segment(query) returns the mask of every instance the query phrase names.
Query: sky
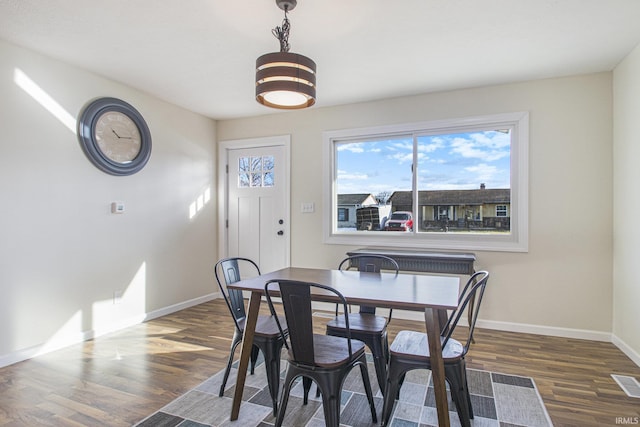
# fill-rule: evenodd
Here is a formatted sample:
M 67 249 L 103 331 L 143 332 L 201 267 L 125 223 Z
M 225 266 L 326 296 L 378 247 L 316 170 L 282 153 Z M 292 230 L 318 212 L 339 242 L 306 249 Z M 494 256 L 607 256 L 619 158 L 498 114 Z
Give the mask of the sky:
M 508 129 L 459 133 L 417 136 L 418 190 L 447 190 L 480 188 L 480 184 L 484 183 L 487 188 L 510 188 L 510 145 L 511 133 Z M 370 193 L 377 195 L 381 193 L 412 189 L 413 136 L 409 136 L 390 139 L 340 143 L 336 145 L 337 194 Z

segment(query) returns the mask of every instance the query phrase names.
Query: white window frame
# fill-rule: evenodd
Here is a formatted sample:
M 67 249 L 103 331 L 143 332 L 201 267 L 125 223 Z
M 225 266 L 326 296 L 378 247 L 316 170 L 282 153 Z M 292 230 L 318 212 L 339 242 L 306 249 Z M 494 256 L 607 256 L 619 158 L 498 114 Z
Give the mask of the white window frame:
M 504 218 L 508 217 L 508 210 L 507 205 L 496 205 L 495 212 L 495 217 L 500 218 Z
M 323 132 L 323 242 L 329 244 L 359 245 L 389 247 L 418 248 L 432 250 L 477 250 L 519 252 L 528 252 L 528 164 L 529 112 L 508 113 L 414 123 L 341 130 Z M 493 127 L 508 126 L 513 128 L 511 151 L 510 150 L 511 190 L 510 212 L 511 232 L 491 234 L 473 233 L 448 233 L 444 232 L 414 233 L 410 235 L 386 232 L 337 232 L 337 212 L 335 143 L 351 139 L 379 138 L 404 133 L 437 132 L 450 133 L 480 126 L 488 126 Z M 414 188 L 414 198 L 418 198 Z

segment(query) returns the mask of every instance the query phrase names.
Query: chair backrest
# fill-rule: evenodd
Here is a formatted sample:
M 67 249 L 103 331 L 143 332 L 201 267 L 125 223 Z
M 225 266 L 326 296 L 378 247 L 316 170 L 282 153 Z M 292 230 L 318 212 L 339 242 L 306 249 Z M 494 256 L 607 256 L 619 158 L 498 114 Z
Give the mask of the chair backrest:
M 392 258 L 384 255 L 372 254 L 363 254 L 359 255 L 352 255 L 342 260 L 338 268 L 340 270 L 347 270 L 357 265 L 360 272 L 367 272 L 380 273 L 382 269 L 395 270 L 395 274 L 399 274 L 399 264 Z M 360 306 L 359 312 L 362 313 L 375 314 L 376 308 L 372 306 Z
M 378 273 L 383 269 L 394 270 L 397 275 L 399 271 L 399 264 L 392 258 L 384 255 L 372 254 L 363 254 L 359 255 L 352 255 L 342 260 L 338 268 L 340 270 L 349 269 L 357 265 L 360 272 L 371 272 Z
M 337 290 L 321 284 L 289 280 L 270 280 L 265 285 L 265 294 L 271 313 L 275 318 L 286 347 L 296 363 L 311 366 L 315 366 L 313 323 L 311 299 L 312 288 L 320 289 L 324 293 L 334 294 L 338 304 L 343 305 L 348 342 L 349 355 L 352 356 L 351 339 L 347 313 L 347 304 L 343 295 Z M 272 295 L 281 297 L 288 328 L 289 345 L 284 331 L 278 319 L 272 299 Z
M 444 339 L 442 343 L 442 348 L 444 348 L 454 332 L 463 313 L 468 306 L 472 311 L 472 315 L 470 321 L 466 340 L 463 344 L 463 351 L 462 356 L 466 355 L 473 338 L 473 334 L 479 311 L 489 276 L 488 271 L 480 271 L 475 273 L 470 277 L 459 298 L 459 302 L 458 306 L 454 311 L 443 329 L 445 331 Z
M 236 257 L 220 259 L 213 268 L 218 285 L 223 296 L 234 321 L 236 328 L 241 331 L 239 321 L 246 317 L 244 302 L 242 291 L 238 290 L 230 290 L 226 288 L 226 285 L 241 281 L 239 262 L 244 262 L 254 267 L 258 275 L 260 275 L 260 270 L 256 263 L 248 258 Z M 223 280 L 225 286 L 223 286 Z

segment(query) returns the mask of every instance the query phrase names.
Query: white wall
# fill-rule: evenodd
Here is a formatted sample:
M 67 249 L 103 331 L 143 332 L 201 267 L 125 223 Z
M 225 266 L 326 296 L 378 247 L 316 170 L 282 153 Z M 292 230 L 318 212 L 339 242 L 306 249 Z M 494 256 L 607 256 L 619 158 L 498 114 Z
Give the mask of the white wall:
M 142 320 L 146 316 L 205 298 L 214 291 L 211 270 L 216 257 L 215 160 L 215 122 L 85 71 L 0 41 L 0 308 L 0 367 L 34 354 Z M 87 101 L 100 96 L 118 97 L 134 105 L 146 119 L 152 135 L 153 149 L 149 163 L 140 173 L 127 177 L 114 177 L 99 171 L 84 156 L 74 131 L 75 119 Z M 16 82 L 31 81 L 61 106 L 72 126 L 67 126 Z M 190 207 L 208 188 L 212 199 L 190 219 Z M 110 214 L 111 201 L 124 201 L 127 213 L 120 215 Z M 123 293 L 118 303 L 114 305 L 114 291 Z
M 638 266 L 640 258 L 640 222 L 637 216 L 640 212 L 640 169 L 639 164 L 640 152 L 640 47 L 638 45 L 615 70 L 613 75 L 614 111 L 614 230 L 614 312 L 613 333 L 617 344 L 640 365 L 640 310 L 637 306 L 640 302 L 640 282 Z
M 521 111 L 530 111 L 530 215 L 530 244 L 528 253 L 477 252 L 477 268 L 487 268 L 492 274 L 487 295 L 480 315 L 483 326 L 609 340 L 612 326 L 612 73 L 596 74 L 431 94 L 329 108 L 316 108 L 297 112 L 218 122 L 218 140 L 229 140 L 291 133 L 292 137 L 292 265 L 334 267 L 351 246 L 322 244 L 322 162 L 322 131 Z M 316 202 L 315 213 L 300 213 L 301 202 Z M 319 85 L 318 92 L 321 99 L 323 89 Z
M 190 208 L 208 188 L 214 189 L 215 141 L 292 134 L 292 265 L 334 267 L 350 246 L 322 244 L 322 162 L 322 131 L 517 111 L 530 111 L 530 249 L 528 253 L 478 252 L 478 268 L 488 268 L 493 275 L 481 315 L 484 326 L 607 340 L 612 330 L 615 342 L 638 362 L 640 316 L 634 306 L 640 293 L 635 272 L 639 228 L 633 218 L 640 202 L 635 183 L 640 177 L 636 164 L 640 81 L 640 53 L 638 48 L 612 73 L 605 73 L 391 99 L 383 101 L 218 122 L 199 116 L 114 82 L 0 41 L 0 318 L 0 366 L 63 345 L 208 298 L 213 291 L 210 268 L 217 255 L 215 191 L 211 191 L 211 199 L 190 219 Z M 21 70 L 65 109 L 73 121 L 90 98 L 113 95 L 132 103 L 147 119 L 153 138 L 153 155 L 144 170 L 130 177 L 113 177 L 100 172 L 84 157 L 75 134 L 15 83 L 16 69 Z M 116 200 L 126 202 L 126 214 L 110 215 L 109 204 Z M 316 213 L 300 214 L 301 202 L 316 202 Z M 613 156 L 613 92 L 615 96 L 615 170 Z M 124 292 L 120 304 L 113 304 L 114 291 Z M 615 211 L 615 251 L 612 234 Z

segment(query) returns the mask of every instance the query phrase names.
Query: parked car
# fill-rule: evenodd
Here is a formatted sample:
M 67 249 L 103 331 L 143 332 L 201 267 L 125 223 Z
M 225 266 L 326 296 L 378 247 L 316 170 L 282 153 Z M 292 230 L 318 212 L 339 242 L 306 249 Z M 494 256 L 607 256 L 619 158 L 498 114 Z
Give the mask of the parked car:
M 413 231 L 413 222 L 412 213 L 407 211 L 397 211 L 392 213 L 390 217 L 387 221 L 385 227 L 386 231 Z

